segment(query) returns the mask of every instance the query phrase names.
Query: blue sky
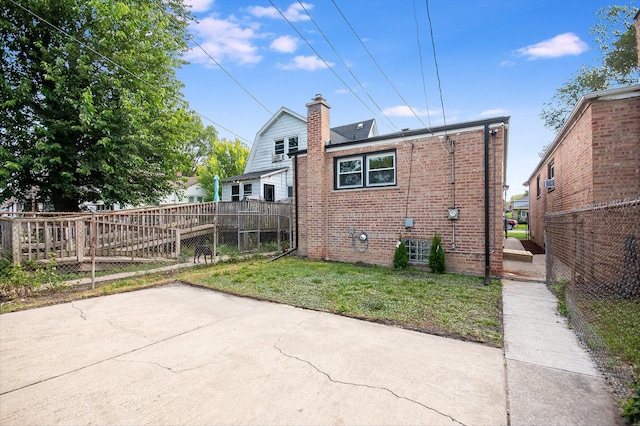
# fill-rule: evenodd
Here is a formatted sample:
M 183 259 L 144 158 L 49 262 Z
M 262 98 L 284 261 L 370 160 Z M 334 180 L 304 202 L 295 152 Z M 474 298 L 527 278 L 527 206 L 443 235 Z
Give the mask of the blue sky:
M 380 135 L 406 128 L 415 129 L 506 115 L 511 117 L 507 177 L 509 196 L 524 192 L 523 183 L 537 165 L 541 148 L 553 140 L 554 134 L 545 129 L 539 116 L 544 103 L 549 101 L 557 89 L 584 65 L 594 65 L 600 54 L 589 30 L 597 21 L 596 11 L 613 3 L 591 0 L 464 0 L 454 1 L 432 0 L 428 3 L 432 26 L 428 24 L 426 0 L 321 0 L 307 2 L 272 0 L 187 0 L 199 22 L 191 28 L 197 43 L 185 57 L 190 63 L 178 72 L 186 99 L 195 111 L 214 121 L 220 138 L 234 139 L 238 136 L 250 148 L 257 132 L 282 105 L 306 115 L 305 103 L 320 92 L 331 106 L 331 127 L 376 117 Z M 440 76 L 441 100 L 435 63 Z M 432 46 L 431 30 L 435 45 L 436 61 Z

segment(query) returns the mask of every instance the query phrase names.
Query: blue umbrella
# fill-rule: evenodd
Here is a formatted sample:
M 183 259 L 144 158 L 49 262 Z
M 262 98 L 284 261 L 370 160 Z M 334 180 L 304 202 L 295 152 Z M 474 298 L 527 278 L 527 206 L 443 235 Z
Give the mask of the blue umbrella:
M 215 175 L 214 178 L 214 196 L 213 201 L 219 201 L 219 183 L 220 179 L 218 175 Z

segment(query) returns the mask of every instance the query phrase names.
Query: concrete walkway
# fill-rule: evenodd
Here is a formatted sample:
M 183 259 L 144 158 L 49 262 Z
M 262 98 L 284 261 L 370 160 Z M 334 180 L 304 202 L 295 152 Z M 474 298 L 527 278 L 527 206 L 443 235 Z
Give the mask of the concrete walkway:
M 597 370 L 589 354 L 569 327 L 566 318 L 557 314 L 557 299 L 547 288 L 545 282 L 544 255 L 534 255 L 534 263 L 510 261 L 504 264 L 505 275 L 511 279 L 503 279 L 503 300 L 504 348 L 507 372 L 507 392 L 511 425 L 624 425 L 620 410 L 604 378 Z M 513 237 L 505 240 L 505 247 L 522 250 L 522 245 Z

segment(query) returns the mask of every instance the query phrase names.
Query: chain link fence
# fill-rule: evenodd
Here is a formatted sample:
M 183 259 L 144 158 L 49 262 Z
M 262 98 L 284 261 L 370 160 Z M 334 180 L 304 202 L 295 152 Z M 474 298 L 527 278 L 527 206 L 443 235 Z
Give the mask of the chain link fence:
M 275 256 L 287 251 L 292 245 L 292 232 L 291 209 L 289 204 L 254 201 L 202 203 L 96 213 L 9 213 L 0 215 L 0 300 L 4 301 L 27 296 L 32 293 L 70 284 L 89 284 L 93 286 L 104 277 L 114 278 L 116 274 L 149 273 L 239 258 L 257 253 Z
M 559 308 L 566 313 L 577 334 L 590 351 L 599 367 L 609 379 L 618 397 L 622 399 L 630 396 L 640 367 L 640 265 L 638 255 L 638 246 L 640 242 L 640 200 L 613 203 L 587 208 L 545 215 L 547 286 L 559 297 Z

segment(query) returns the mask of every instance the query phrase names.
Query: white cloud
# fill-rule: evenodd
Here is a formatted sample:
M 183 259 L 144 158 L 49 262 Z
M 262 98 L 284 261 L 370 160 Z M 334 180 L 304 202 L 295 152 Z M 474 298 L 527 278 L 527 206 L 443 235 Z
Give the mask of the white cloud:
M 480 114 L 481 117 L 490 117 L 495 116 L 504 115 L 508 113 L 508 111 L 504 109 L 496 108 L 498 109 L 491 109 L 482 111 Z
M 505 60 L 500 63 L 500 67 L 511 67 L 515 66 L 515 63 L 511 61 L 507 60 Z
M 215 0 L 184 0 L 184 4 L 189 7 L 191 7 L 192 12 L 204 12 L 210 9 L 211 6 L 214 1 Z
M 294 57 L 293 61 L 287 64 L 282 64 L 278 67 L 284 70 L 299 70 L 314 71 L 320 69 L 327 68 L 327 64 L 331 66 L 335 65 L 329 61 L 326 65 L 321 59 L 316 56 L 303 56 L 302 55 Z
M 304 8 L 298 3 L 293 3 L 285 10 L 281 12 L 288 20 L 292 22 L 305 21 L 310 19 L 304 9 L 308 11 L 313 8 L 313 4 L 303 3 Z M 251 14 L 256 17 L 261 18 L 265 17 L 272 18 L 281 18 L 281 15 L 275 7 L 271 6 L 266 7 L 262 6 L 252 6 L 245 9 Z
M 231 61 L 242 65 L 247 64 L 254 64 L 261 61 L 262 57 L 257 53 L 258 49 L 253 43 L 253 40 L 261 37 L 252 27 L 243 27 L 231 18 L 224 20 L 214 16 L 210 16 L 201 20 L 194 28 L 198 36 L 198 42 L 208 54 L 212 56 L 217 62 Z M 210 58 L 197 47 L 195 47 L 185 55 L 185 59 L 192 62 L 207 64 L 213 66 Z
M 588 50 L 589 46 L 574 33 L 564 33 L 547 40 L 516 50 L 519 54 L 528 58 L 529 59 L 552 58 L 560 57 L 570 55 L 578 55 Z
M 297 49 L 298 41 L 296 38 L 289 36 L 281 36 L 272 41 L 270 45 L 270 49 L 283 53 L 293 53 Z
M 384 116 L 397 117 L 410 117 L 419 116 L 425 117 L 429 115 L 430 111 L 426 109 L 422 109 L 410 107 L 406 105 L 401 105 L 383 109 Z

